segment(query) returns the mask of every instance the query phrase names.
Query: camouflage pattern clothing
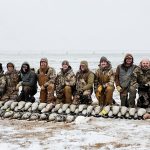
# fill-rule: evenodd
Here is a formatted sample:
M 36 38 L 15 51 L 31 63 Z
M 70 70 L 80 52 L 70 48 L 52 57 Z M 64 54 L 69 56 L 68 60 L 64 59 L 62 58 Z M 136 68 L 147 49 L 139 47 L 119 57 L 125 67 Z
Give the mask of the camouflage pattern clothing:
M 37 73 L 38 83 L 41 88 L 40 93 L 40 102 L 43 102 L 48 103 L 53 102 L 55 101 L 54 92 L 55 86 L 56 72 L 54 68 L 48 66 L 48 62 L 47 58 L 42 58 L 40 61 L 40 67 L 37 71 Z M 45 63 L 45 66 L 43 67 L 42 68 L 41 63 Z
M 133 73 L 133 71 L 136 67 L 137 66 L 133 64 L 133 56 L 131 54 L 127 54 L 124 59 L 124 63 L 120 65 L 117 66 L 115 77 L 115 81 L 118 92 L 120 92 L 121 106 L 134 107 L 135 107 L 136 90 L 134 88 L 130 87 L 131 77 L 131 76 Z M 127 59 L 131 59 L 132 60 L 131 64 L 127 65 L 126 63 Z M 120 88 L 118 91 L 118 87 Z M 129 94 L 129 98 L 128 96 Z
M 11 71 L 8 70 L 5 74 L 6 82 L 6 92 L 4 96 L 3 95 L 2 100 L 7 100 L 11 99 L 12 100 L 16 100 L 18 96 L 18 89 L 17 91 L 16 87 L 19 82 L 19 74 L 17 73 L 19 73 L 16 69 L 15 71 L 14 64 L 12 63 L 8 63 L 7 65 L 7 69 L 9 64 L 10 67 L 10 64 L 13 68 L 13 70 Z
M 6 79 L 3 72 L 4 72 L 2 66 L 1 62 L 0 65 L 0 101 L 2 97 L 5 93 L 6 81 Z
M 88 66 L 88 62 L 86 61 L 81 61 L 80 65 L 80 69 L 79 70 L 76 74 L 76 90 L 73 103 L 76 104 L 91 104 L 92 100 L 91 96 L 93 91 L 94 77 L 94 73 L 89 70 Z M 82 70 L 81 68 L 83 64 L 85 66 L 85 70 Z
M 56 81 L 56 91 L 57 101 L 59 102 L 68 103 L 72 103 L 72 96 L 74 91 L 75 81 L 76 83 L 75 75 L 71 67 L 68 62 L 67 60 L 66 63 L 67 65 L 68 63 L 68 69 L 64 71 L 61 67 L 61 71 L 57 74 Z M 63 61 L 62 65 L 64 63 Z
M 102 57 L 100 60 L 99 68 L 97 69 L 95 73 L 94 88 L 95 93 L 100 105 L 104 105 L 103 106 L 107 105 L 112 104 L 112 99 L 114 88 L 114 73 L 112 69 L 111 63 L 106 59 L 108 58 Z M 101 62 L 104 61 L 108 63 L 107 67 L 101 67 Z
M 137 106 L 140 107 L 147 108 L 145 107 L 150 107 L 150 68 L 146 70 L 144 70 L 140 67 L 137 67 L 133 72 L 131 83 L 131 87 L 135 89 L 139 89 L 138 90 L 139 97 L 137 101 Z

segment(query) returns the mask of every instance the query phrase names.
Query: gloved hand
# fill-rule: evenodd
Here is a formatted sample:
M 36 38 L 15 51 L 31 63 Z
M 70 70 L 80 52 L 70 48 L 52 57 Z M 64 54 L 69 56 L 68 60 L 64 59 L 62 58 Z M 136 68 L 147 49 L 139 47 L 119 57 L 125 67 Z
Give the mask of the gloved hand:
M 121 92 L 122 88 L 119 86 L 116 87 L 116 88 L 119 93 Z
M 45 90 L 45 87 L 43 85 L 39 88 L 41 88 L 41 90 Z
M 16 87 L 16 90 L 19 90 L 19 87 L 22 86 L 22 81 L 18 83 Z
M 65 85 L 68 86 L 70 85 L 69 82 L 65 81 Z
M 102 93 L 100 92 L 104 89 L 103 88 L 102 85 L 98 86 L 97 91 L 97 92 Z
M 83 94 L 84 91 L 82 87 L 79 91 L 80 94 Z
M 146 83 L 145 86 L 150 86 L 150 81 Z
M 103 88 L 108 88 L 106 87 L 110 84 L 107 83 L 105 84 L 103 84 Z
M 44 87 L 47 87 L 49 84 L 47 81 L 44 85 Z

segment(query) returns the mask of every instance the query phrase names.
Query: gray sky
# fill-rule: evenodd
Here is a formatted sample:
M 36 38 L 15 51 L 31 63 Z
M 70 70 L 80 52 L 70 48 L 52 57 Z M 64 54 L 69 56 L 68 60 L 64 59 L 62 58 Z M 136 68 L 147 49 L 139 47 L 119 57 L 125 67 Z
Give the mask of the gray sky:
M 94 52 L 122 52 L 126 51 L 131 52 L 149 52 L 150 48 L 150 0 L 0 0 L 0 52 L 9 51 L 16 52 L 23 51 L 36 52 L 36 51 L 40 52 L 44 51 L 49 52 Z

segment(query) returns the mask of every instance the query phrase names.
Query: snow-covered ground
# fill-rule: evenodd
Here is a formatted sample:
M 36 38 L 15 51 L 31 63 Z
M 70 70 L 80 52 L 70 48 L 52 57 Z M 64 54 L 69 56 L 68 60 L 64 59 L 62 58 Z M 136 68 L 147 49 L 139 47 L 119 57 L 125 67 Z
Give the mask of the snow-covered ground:
M 39 122 L 35 121 L 10 120 L 6 119 L 4 120 L 0 120 L 0 149 L 7 150 L 22 150 L 26 149 L 31 150 L 41 150 L 46 149 L 44 150 L 52 149 L 50 150 L 61 149 L 95 149 L 110 150 L 114 149 L 119 150 L 131 150 L 129 149 L 136 150 L 134 149 L 143 150 L 149 150 L 150 146 L 150 120 L 136 120 L 114 119 L 104 118 L 84 117 L 80 116 L 76 118 L 75 122 L 71 123 L 46 122 L 42 121 Z

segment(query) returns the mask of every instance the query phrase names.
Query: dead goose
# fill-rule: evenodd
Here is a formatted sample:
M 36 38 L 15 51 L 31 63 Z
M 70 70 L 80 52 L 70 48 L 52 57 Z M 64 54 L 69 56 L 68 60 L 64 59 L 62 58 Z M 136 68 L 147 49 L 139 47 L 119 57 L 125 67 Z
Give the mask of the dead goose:
M 56 104 L 53 111 L 56 112 L 61 108 L 63 104 L 61 102 L 60 104 Z
M 62 114 L 63 112 L 62 108 L 61 107 L 58 111 L 59 114 Z
M 68 108 L 70 104 L 66 104 L 68 103 L 62 105 L 62 111 L 65 112 L 67 108 Z
M 95 116 L 97 116 L 98 118 L 100 111 L 101 111 L 103 107 L 101 106 L 96 106 L 94 109 Z
M 138 116 L 137 111 L 134 115 L 134 119 L 137 120 L 138 118 Z
M 57 115 L 56 113 L 51 113 L 49 116 L 48 120 L 50 121 L 54 121 Z
M 19 103 L 15 101 L 14 103 L 13 101 L 10 107 L 11 110 L 15 110 L 14 109 L 18 104 Z
M 62 122 L 66 121 L 66 117 L 63 115 L 57 115 L 55 119 L 56 122 Z
M 125 106 L 121 106 L 121 107 L 120 111 L 122 116 L 126 116 L 125 115 L 128 110 L 129 109 Z
M 20 110 L 25 106 L 26 102 L 24 101 L 20 101 L 18 104 L 18 110 Z
M 91 105 L 87 107 L 87 115 L 90 116 L 94 108 L 94 107 L 95 106 Z
M 114 118 L 113 113 L 111 109 L 108 114 L 109 119 L 110 118 L 113 118 L 113 116 Z
M 129 112 L 126 112 L 125 117 L 125 119 L 129 119 L 130 115 Z
M 34 102 L 31 106 L 31 111 L 33 112 L 37 111 L 39 104 L 39 102 Z
M 148 108 L 146 108 L 146 112 L 149 113 L 150 113 L 150 107 Z
M 66 114 L 70 114 L 71 110 L 70 112 L 70 108 L 67 108 L 65 112 Z
M 30 118 L 31 114 L 31 112 L 26 112 L 22 115 L 21 119 L 25 120 Z
M 134 108 L 129 108 L 129 112 L 130 118 L 134 118 L 135 112 L 136 114 L 136 109 Z
M 29 121 L 38 120 L 39 118 L 39 113 L 32 113 L 29 119 Z
M 25 111 L 26 111 L 31 107 L 32 103 L 30 102 L 28 102 L 26 103 L 24 109 L 25 107 Z
M 73 122 L 74 121 L 76 117 L 72 115 L 67 115 L 66 118 L 66 122 L 69 123 Z
M 13 100 L 8 100 L 10 101 L 5 102 L 4 106 L 1 107 L 2 110 L 5 110 L 9 108 L 13 102 Z
M 87 109 L 83 109 L 82 113 L 80 113 L 84 116 L 87 116 Z
M 79 107 L 79 112 L 82 112 L 84 108 L 85 110 L 87 108 L 87 105 L 83 104 L 80 104 Z
M 46 113 L 50 111 L 51 111 L 54 106 L 54 104 L 52 103 L 48 104 L 47 105 L 47 106 L 41 110 L 42 113 Z
M 97 116 L 95 114 L 95 111 L 93 109 L 91 115 L 93 116 Z
M 76 108 L 74 112 L 77 116 L 79 113 L 79 108 Z
M 30 112 L 32 112 L 32 108 L 30 106 L 27 111 Z
M 25 111 L 25 107 L 23 107 L 20 111 L 24 112 Z
M 76 109 L 77 105 L 72 104 L 71 103 L 70 108 L 71 113 L 74 113 Z
M 55 113 L 55 109 L 54 107 L 51 111 L 51 113 Z
M 11 119 L 20 119 L 22 117 L 23 113 L 21 112 L 14 112 L 14 113 Z
M 3 117 L 4 113 L 5 115 L 5 110 L 0 109 L 0 117 Z
M 143 115 L 146 113 L 146 109 L 142 108 L 139 108 L 137 112 L 138 118 L 139 119 L 143 119 Z
M 103 108 L 99 114 L 100 116 L 105 117 L 107 116 L 110 110 L 110 105 L 108 105 L 104 107 Z
M 114 106 L 116 105 L 112 106 L 112 111 L 114 116 L 117 116 L 118 112 L 119 114 L 120 107 L 118 106 Z
M 122 118 L 121 112 L 119 112 L 118 111 L 117 118 Z
M 4 115 L 3 116 L 4 118 L 8 118 L 13 116 L 14 112 L 12 111 L 6 111 Z
M 44 108 L 46 107 L 47 103 L 40 103 L 38 106 L 38 110 L 40 111 Z
M 48 114 L 43 113 L 41 114 L 40 115 L 39 120 L 47 120 L 48 118 Z
M 0 108 L 4 105 L 5 101 L 0 101 Z
M 17 105 L 14 109 L 15 113 L 16 112 L 20 111 L 18 109 L 18 107 Z

